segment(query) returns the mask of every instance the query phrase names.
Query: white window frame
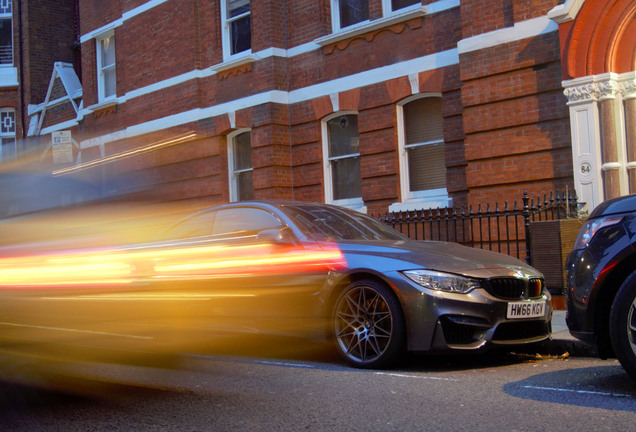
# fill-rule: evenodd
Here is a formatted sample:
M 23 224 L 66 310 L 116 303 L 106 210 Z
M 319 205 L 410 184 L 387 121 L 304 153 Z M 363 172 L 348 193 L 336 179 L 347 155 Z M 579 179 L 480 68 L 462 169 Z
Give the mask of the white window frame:
M 421 93 L 409 97 L 401 101 L 396 105 L 399 165 L 400 183 L 402 202 L 391 204 L 388 211 L 400 211 L 450 207 L 452 206 L 452 199 L 448 197 L 448 192 L 447 188 L 442 188 L 410 192 L 407 148 L 404 112 L 404 106 L 410 102 L 420 99 L 431 98 L 441 98 L 441 93 Z M 418 144 L 419 145 L 435 144 L 444 142 L 442 139 Z
M 391 4 L 391 0 L 382 0 L 383 17 L 387 17 L 393 14 L 400 13 L 411 10 L 417 9 L 422 7 L 422 3 L 421 0 L 419 2 L 409 6 L 393 11 Z
M 344 30 L 348 30 L 355 27 L 363 25 L 370 22 L 369 20 L 365 20 L 343 28 L 341 27 L 341 23 L 339 10 L 340 10 L 339 6 L 340 0 L 331 0 L 331 7 L 332 27 L 334 32 L 336 32 Z
M 241 128 L 227 135 L 227 143 L 229 186 L 230 198 L 230 202 L 235 202 L 239 201 L 238 178 L 237 174 L 250 171 L 253 172 L 253 162 L 251 168 L 241 169 L 235 169 L 234 152 L 235 138 L 244 133 L 251 133 L 251 128 Z M 251 135 L 250 137 L 250 143 L 251 141 Z
M 370 20 L 361 21 L 361 22 L 342 28 L 341 25 L 339 10 L 339 6 L 340 0 L 331 0 L 331 10 L 332 26 L 333 32 L 348 31 L 355 28 L 369 24 Z M 394 11 L 392 9 L 391 0 L 382 0 L 382 4 L 383 18 L 389 17 L 395 14 L 403 14 L 406 12 L 421 9 L 422 7 L 421 1 L 413 5 Z
M 349 157 L 356 157 L 360 158 L 360 153 L 341 156 L 332 159 L 329 154 L 330 144 L 330 138 L 327 124 L 332 119 L 344 115 L 354 115 L 359 116 L 358 111 L 340 111 L 329 115 L 321 120 L 321 126 L 322 143 L 323 157 L 323 170 L 325 203 L 337 205 L 363 212 L 367 212 L 362 197 L 334 200 L 333 187 L 334 185 L 332 175 L 331 164 L 331 160 L 337 159 L 341 159 Z
M 97 76 L 98 98 L 98 102 L 103 102 L 113 100 L 117 98 L 116 71 L 116 54 L 114 63 L 107 65 L 102 65 L 102 45 L 104 40 L 111 39 L 111 41 L 115 46 L 115 53 L 116 51 L 115 34 L 113 29 L 96 37 L 96 60 Z M 105 94 L 106 89 L 104 71 L 115 70 L 115 90 L 114 94 L 110 95 Z
M 251 20 L 251 0 L 250 3 L 250 10 L 235 17 L 228 18 L 229 11 L 228 4 L 228 0 L 220 0 L 221 10 L 222 32 L 222 48 L 224 61 L 225 60 L 252 54 L 252 49 L 247 50 L 232 54 L 231 39 L 232 41 L 231 26 L 232 22 L 250 15 L 250 22 Z M 250 32 L 250 39 L 251 37 L 251 30 Z M 250 48 L 251 46 L 251 40 L 250 42 Z
M 0 142 L 0 163 L 6 162 L 10 160 L 14 160 L 17 156 L 16 121 L 16 110 L 13 108 L 0 108 L 0 113 L 13 113 L 13 131 L 9 131 L 3 132 L 4 125 L 0 125 Z M 13 156 L 10 158 L 6 158 L 3 154 L 4 144 L 1 144 L 2 139 L 13 139 Z
M 11 33 L 11 45 L 10 43 L 11 51 L 11 61 L 9 62 L 0 64 L 0 67 L 13 67 L 15 56 L 14 49 L 13 30 L 12 32 L 13 27 L 12 0 L 4 0 L 10 10 L 9 12 L 0 13 L 0 19 L 8 19 L 10 23 Z

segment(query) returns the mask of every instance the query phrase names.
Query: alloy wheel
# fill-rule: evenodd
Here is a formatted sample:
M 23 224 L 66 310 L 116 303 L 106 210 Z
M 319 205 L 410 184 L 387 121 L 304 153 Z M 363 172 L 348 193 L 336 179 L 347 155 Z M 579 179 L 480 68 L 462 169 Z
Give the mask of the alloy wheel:
M 335 317 L 335 334 L 338 346 L 347 359 L 356 364 L 371 363 L 381 358 L 390 346 L 394 328 L 392 312 L 386 298 L 375 288 L 368 286 L 357 286 L 343 293 L 336 306 Z
M 636 297 L 635 297 L 629 308 L 628 315 L 626 322 L 627 337 L 632 351 L 636 356 Z

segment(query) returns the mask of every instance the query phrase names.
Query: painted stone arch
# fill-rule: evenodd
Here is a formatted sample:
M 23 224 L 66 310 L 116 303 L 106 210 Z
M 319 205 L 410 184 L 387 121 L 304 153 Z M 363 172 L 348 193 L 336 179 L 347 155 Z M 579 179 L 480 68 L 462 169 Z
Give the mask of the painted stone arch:
M 619 74 L 636 70 L 636 0 L 587 0 L 583 2 L 565 2 L 569 3 L 579 3 L 578 12 L 573 20 L 563 24 L 560 27 L 564 65 L 564 78 L 569 79 L 612 72 Z

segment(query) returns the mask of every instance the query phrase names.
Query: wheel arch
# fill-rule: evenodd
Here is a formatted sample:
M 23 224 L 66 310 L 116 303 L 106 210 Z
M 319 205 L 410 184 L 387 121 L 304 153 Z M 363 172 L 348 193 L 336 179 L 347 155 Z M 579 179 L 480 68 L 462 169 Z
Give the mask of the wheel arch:
M 602 278 L 601 283 L 595 285 L 590 301 L 593 312 L 589 317 L 592 321 L 599 355 L 602 358 L 614 357 L 614 351 L 611 344 L 609 326 L 610 312 L 612 304 L 621 285 L 632 273 L 636 272 L 636 252 L 632 249 L 628 255 L 622 256 L 618 262 L 612 261 L 606 268 L 606 276 Z
M 390 289 L 400 305 L 400 312 L 405 321 L 407 329 L 406 334 L 406 340 L 408 340 L 409 332 L 409 327 L 404 309 L 404 305 L 400 295 L 398 293 L 396 287 L 385 278 L 378 274 L 372 271 L 359 271 L 345 275 L 340 278 L 334 285 L 325 303 L 324 310 L 327 334 L 330 338 L 332 333 L 329 327 L 329 321 L 337 299 L 344 289 L 352 283 L 361 280 L 373 280 L 383 284 Z

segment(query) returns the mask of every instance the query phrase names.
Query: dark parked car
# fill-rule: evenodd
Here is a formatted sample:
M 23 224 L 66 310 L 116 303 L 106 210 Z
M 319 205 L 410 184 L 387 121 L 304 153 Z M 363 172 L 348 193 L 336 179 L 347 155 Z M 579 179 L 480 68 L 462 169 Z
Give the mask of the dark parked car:
M 580 231 L 573 250 L 569 255 L 566 263 L 568 304 L 567 323 L 572 335 L 588 344 L 596 345 L 600 358 L 617 357 L 626 371 L 636 379 L 636 194 L 605 201 L 595 208 Z
M 404 352 L 454 351 L 478 351 L 490 345 L 515 345 L 539 342 L 550 338 L 551 298 L 540 273 L 520 260 L 501 254 L 451 243 L 412 240 L 368 216 L 336 206 L 298 202 L 237 202 L 196 212 L 180 220 L 161 232 L 159 239 L 115 247 L 79 247 L 64 235 L 61 244 L 73 244 L 73 251 L 39 250 L 57 242 L 33 243 L 39 248 L 35 254 L 26 253 L 24 248 L 0 248 L 0 311 L 8 343 L 17 339 L 51 345 L 57 338 L 66 346 L 74 345 L 141 350 L 142 344 L 173 349 L 166 337 L 181 345 L 197 332 L 201 335 L 182 349 L 202 348 L 202 341 L 234 332 L 256 335 L 271 330 L 280 334 L 296 331 L 333 339 L 338 352 L 353 366 L 373 368 L 393 365 Z M 35 231 L 29 223 L 22 232 Z M 91 230 L 89 238 L 101 237 Z M 17 229 L 9 224 L 7 232 Z

